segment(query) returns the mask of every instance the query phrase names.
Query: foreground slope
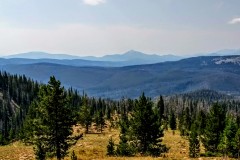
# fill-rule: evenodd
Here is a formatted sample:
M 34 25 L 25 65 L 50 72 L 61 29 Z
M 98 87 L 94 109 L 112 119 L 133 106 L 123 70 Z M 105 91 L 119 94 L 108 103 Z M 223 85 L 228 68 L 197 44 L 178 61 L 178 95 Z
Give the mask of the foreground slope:
M 169 152 L 164 154 L 164 157 L 157 157 L 159 158 L 137 156 L 135 157 L 109 157 L 106 155 L 107 151 L 106 152 L 106 147 L 108 143 L 109 137 L 113 137 L 116 144 L 119 140 L 118 138 L 119 132 L 118 130 L 110 130 L 106 129 L 107 131 L 102 134 L 87 134 L 80 140 L 70 149 L 70 153 L 74 150 L 79 160 L 80 159 L 89 159 L 89 160 L 93 159 L 122 160 L 128 159 L 133 160 L 145 160 L 160 159 L 158 160 L 165 159 L 189 159 L 188 153 L 189 145 L 187 139 L 180 136 L 178 130 L 174 136 L 171 130 L 165 131 L 164 135 L 163 143 L 168 145 L 170 148 Z M 31 160 L 35 159 L 33 148 L 33 146 L 26 146 L 19 142 L 15 142 L 9 145 L 0 147 L 0 159 L 13 160 Z M 221 157 L 201 157 L 201 159 L 221 159 Z M 71 160 L 69 153 L 69 157 L 66 157 L 65 160 Z M 201 152 L 203 152 L 203 148 L 201 148 Z
M 222 57 L 218 56 L 212 57 L 205 56 L 207 57 L 195 57 L 173 62 L 168 62 L 146 65 L 140 65 L 124 67 L 109 68 L 103 67 L 78 67 L 63 65 L 48 63 L 9 65 L 2 66 L 2 69 L 11 73 L 24 74 L 42 82 L 46 82 L 49 76 L 54 75 L 66 86 L 71 86 L 80 90 L 85 90 L 89 95 L 114 98 L 120 98 L 123 96 L 132 97 L 136 97 L 143 91 L 150 96 L 157 96 L 160 94 L 166 94 L 181 93 L 205 88 L 220 91 L 234 95 L 239 95 L 240 91 L 240 85 L 239 81 L 240 77 L 240 56 L 226 56 Z

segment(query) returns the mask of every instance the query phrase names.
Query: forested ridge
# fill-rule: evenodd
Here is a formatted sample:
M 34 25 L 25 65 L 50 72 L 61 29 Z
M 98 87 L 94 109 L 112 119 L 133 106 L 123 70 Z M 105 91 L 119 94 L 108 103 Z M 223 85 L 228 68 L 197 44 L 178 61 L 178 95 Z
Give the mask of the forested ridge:
M 26 114 L 27 115 L 29 107 L 34 98 L 37 96 L 39 89 L 39 84 L 28 78 L 23 75 L 24 76 L 12 75 L 11 75 L 5 72 L 0 72 L 0 127 L 0 144 L 5 144 L 12 140 L 13 140 L 19 136 Z
M 198 90 L 204 88 L 208 88 L 212 90 L 221 91 L 222 93 L 234 95 L 239 95 L 240 88 L 239 81 L 240 77 L 239 66 L 239 56 L 201 56 L 199 57 L 195 57 L 183 59 L 179 61 L 158 63 L 145 65 L 138 65 L 122 67 L 110 67 L 88 66 L 88 65 L 80 67 L 68 65 L 61 65 L 53 61 L 46 63 L 40 61 L 29 64 L 19 64 L 13 63 L 2 67 L 2 69 L 14 74 L 23 74 L 42 82 L 47 83 L 50 76 L 54 75 L 61 81 L 64 86 L 71 86 L 77 89 L 86 91 L 89 95 L 98 97 L 118 99 L 124 96 L 137 99 L 143 90 L 149 97 L 155 97 L 161 94 L 167 95 L 178 94 Z M 71 62 L 72 65 L 75 62 Z
M 85 130 L 85 134 L 96 132 L 101 134 L 105 129 L 107 125 L 120 131 L 119 136 L 119 141 L 115 142 L 110 136 L 108 146 L 106 146 L 108 156 L 134 156 L 138 155 L 155 157 L 162 156 L 169 150 L 168 144 L 163 144 L 162 139 L 166 130 L 173 130 L 172 135 L 178 130 L 183 137 L 189 140 L 189 157 L 210 156 L 239 157 L 240 145 L 240 103 L 236 98 L 219 93 L 215 91 L 205 89 L 178 95 L 166 96 L 159 96 L 155 100 L 142 93 L 138 99 L 123 98 L 119 100 L 104 99 L 100 98 L 88 97 L 86 93 L 80 94 L 78 91 L 71 88 L 67 89 L 61 86 L 61 82 L 56 80 L 54 76 L 50 77 L 49 84 L 41 84 L 21 75 L 11 75 L 5 72 L 0 72 L 0 145 L 6 145 L 12 142 L 20 140 L 29 145 L 33 145 L 36 159 L 43 159 L 56 156 L 59 159 L 63 159 L 67 154 L 67 150 L 81 140 L 83 133 L 78 133 L 73 136 L 72 126 L 81 125 Z M 200 145 L 201 143 L 206 151 L 200 152 Z M 97 130 L 90 129 L 92 125 L 96 126 Z M 77 156 L 72 153 L 73 158 Z
M 28 78 L 24 75 L 11 75 L 5 72 L 0 72 L 0 144 L 2 145 L 7 144 L 12 141 L 21 139 L 24 135 L 23 126 L 27 115 L 33 113 L 36 106 L 34 102 L 38 97 L 40 89 L 45 85 Z M 96 99 L 94 98 L 88 98 L 86 94 L 83 93 L 84 96 L 81 96 L 78 91 L 71 88 L 67 89 L 64 89 L 64 93 L 69 97 L 70 103 L 69 107 L 75 112 L 79 111 L 82 105 L 87 102 L 87 105 L 91 106 L 90 113 L 92 117 L 98 114 L 98 113 L 101 110 L 105 116 L 106 108 L 112 106 L 116 106 L 114 101 L 101 99 L 101 98 Z

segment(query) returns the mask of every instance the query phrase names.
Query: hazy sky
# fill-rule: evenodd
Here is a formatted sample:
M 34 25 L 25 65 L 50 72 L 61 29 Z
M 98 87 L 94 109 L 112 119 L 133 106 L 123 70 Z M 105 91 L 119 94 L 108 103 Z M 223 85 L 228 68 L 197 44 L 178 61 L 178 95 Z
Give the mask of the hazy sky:
M 240 48 L 240 0 L 0 0 L 0 55 L 4 55 L 32 51 L 44 51 L 52 53 L 64 53 L 82 56 L 85 55 L 94 55 L 98 56 L 106 54 L 122 53 L 132 49 L 148 53 L 186 55 L 205 52 L 210 52 L 225 49 L 235 49 Z

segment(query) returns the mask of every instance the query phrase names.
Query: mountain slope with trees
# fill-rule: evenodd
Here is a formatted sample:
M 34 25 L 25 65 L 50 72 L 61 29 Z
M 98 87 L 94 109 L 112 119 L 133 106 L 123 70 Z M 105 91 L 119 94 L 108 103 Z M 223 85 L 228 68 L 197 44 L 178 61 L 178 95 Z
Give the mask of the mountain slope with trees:
M 47 157 L 57 157 L 59 160 L 65 157 L 70 146 L 74 146 L 78 142 L 82 141 L 81 137 L 91 133 L 105 135 L 106 126 L 111 134 L 111 127 L 115 130 L 120 130 L 120 136 L 114 135 L 118 143 L 115 144 L 114 140 L 110 136 L 109 144 L 105 146 L 109 156 L 154 156 L 152 157 L 166 156 L 169 150 L 168 143 L 163 143 L 164 136 L 167 130 L 171 129 L 172 136 L 180 134 L 184 139 L 189 141 L 189 157 L 195 158 L 201 156 L 218 156 L 238 158 L 240 154 L 239 141 L 240 101 L 230 96 L 210 90 L 201 90 L 194 92 L 166 97 L 161 95 L 158 100 L 153 100 L 144 93 L 137 99 L 128 99 L 124 98 L 116 100 L 88 97 L 84 92 L 82 96 L 75 90 L 71 88 L 65 89 L 61 86 L 61 82 L 56 80 L 54 76 L 50 77 L 48 84 L 39 84 L 24 76 L 11 75 L 5 72 L 0 74 L 1 99 L 3 103 L 0 106 L 1 115 L 0 120 L 1 124 L 0 133 L 0 145 L 4 145 L 19 140 L 34 147 L 35 157 L 40 160 L 44 160 Z M 80 125 L 82 129 L 73 134 L 73 128 Z M 200 145 L 200 141 L 203 145 L 205 151 L 201 150 Z M 71 152 L 72 157 L 76 159 L 75 152 Z M 102 136 L 98 136 L 96 140 Z
M 6 70 L 12 73 L 24 74 L 35 79 L 45 83 L 47 82 L 49 76 L 55 75 L 62 83 L 65 87 L 71 86 L 77 89 L 86 91 L 89 95 L 94 96 L 112 98 L 118 98 L 124 96 L 134 98 L 138 97 L 139 93 L 144 92 L 153 98 L 160 94 L 169 95 L 177 93 L 183 93 L 201 89 L 209 89 L 219 91 L 233 95 L 240 95 L 240 84 L 238 83 L 240 78 L 239 61 L 239 56 L 209 57 L 195 57 L 173 62 L 167 62 L 155 64 L 111 68 L 107 67 L 78 67 L 47 63 L 34 64 L 16 65 L 7 65 L 2 67 L 3 70 Z

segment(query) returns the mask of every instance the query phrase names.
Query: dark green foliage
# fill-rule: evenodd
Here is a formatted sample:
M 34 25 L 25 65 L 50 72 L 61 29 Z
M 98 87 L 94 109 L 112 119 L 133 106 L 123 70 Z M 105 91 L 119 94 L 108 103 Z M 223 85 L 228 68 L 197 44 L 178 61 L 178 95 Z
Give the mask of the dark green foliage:
M 90 114 L 90 109 L 89 107 L 84 105 L 84 106 L 81 107 L 79 117 L 79 121 L 81 125 L 85 126 L 86 130 L 86 133 L 88 133 L 89 129 L 90 124 L 91 126 L 92 120 L 92 116 Z
M 56 156 L 58 160 L 64 158 L 67 153 L 67 151 L 70 146 L 70 140 L 71 140 L 70 136 L 72 133 L 72 125 L 76 123 L 72 120 L 74 120 L 74 116 L 72 111 L 69 105 L 69 100 L 65 92 L 64 93 L 64 88 L 60 86 L 60 81 L 56 80 L 55 77 L 51 77 L 48 85 L 43 85 L 39 93 L 39 98 L 37 104 L 37 115 L 34 121 L 37 123 L 38 127 L 35 128 L 34 133 L 34 137 L 36 137 L 34 144 L 38 145 L 41 142 L 43 145 L 49 156 Z
M 130 126 L 129 122 L 128 117 L 126 114 L 122 114 L 124 115 L 121 115 L 121 118 L 119 122 L 120 129 L 120 133 L 125 135 L 125 133 L 126 135 L 129 129 L 129 124 Z
M 5 140 L 2 134 L 0 132 L 0 145 L 5 145 Z
M 71 160 L 77 160 L 77 157 L 74 151 L 74 149 L 71 154 Z
M 100 129 L 101 134 L 105 126 L 105 121 L 104 116 L 102 111 L 100 110 L 97 114 L 95 118 L 95 122 L 98 128 L 100 128 Z
M 30 103 L 34 100 L 33 99 L 37 97 L 37 95 L 39 88 L 39 83 L 35 82 L 30 79 L 28 79 L 24 76 L 11 75 L 5 72 L 0 72 L 0 127 L 0 133 L 2 137 L 1 139 L 2 143 L 0 142 L 0 145 L 8 144 L 8 143 L 21 138 L 22 126 L 29 108 Z
M 115 145 L 113 140 L 111 136 L 111 138 L 109 140 L 107 147 L 107 154 L 108 156 L 112 156 L 115 155 Z
M 188 136 L 189 134 L 189 132 L 191 128 L 191 120 L 192 122 L 191 117 L 189 107 L 187 107 L 184 109 L 183 110 L 180 117 L 179 118 L 179 126 L 180 134 L 183 136 Z
M 157 104 L 157 107 L 159 111 L 158 115 L 159 113 L 159 120 L 162 121 L 160 120 L 164 119 L 164 103 L 163 98 L 161 95 L 160 98 Z
M 200 143 L 198 134 L 197 129 L 197 127 L 195 123 L 194 123 L 191 128 L 189 139 L 189 155 L 192 159 L 193 158 L 199 157 L 200 151 Z
M 229 117 L 226 123 L 227 123 L 225 128 L 223 132 L 226 136 L 228 141 L 227 145 L 228 155 L 231 157 L 236 157 L 237 155 L 237 151 L 238 153 L 236 146 L 237 145 L 235 137 L 238 129 L 237 126 L 235 119 L 233 117 Z
M 169 124 L 170 122 L 170 127 L 172 130 L 176 130 L 176 126 L 177 126 L 176 122 L 176 118 L 174 113 L 175 112 L 171 111 L 170 119 Z
M 183 113 L 181 113 L 178 118 L 179 118 L 178 128 L 180 132 L 180 133 L 181 136 L 185 136 L 186 132 L 185 134 L 186 129 L 184 125 L 184 118 Z
M 205 127 L 206 127 L 206 113 L 202 110 L 198 113 L 197 118 L 198 133 L 199 135 L 203 135 Z
M 87 101 L 87 97 L 84 97 L 83 102 L 83 106 L 81 106 L 79 116 L 79 121 L 81 125 L 85 126 L 86 130 L 86 133 L 88 133 L 89 127 L 91 125 L 92 121 L 92 117 L 90 111 L 90 107 L 88 105 Z
M 111 108 L 108 107 L 107 110 L 106 116 L 107 120 L 110 120 L 111 118 Z
M 235 136 L 235 142 L 236 146 L 235 144 L 235 149 L 237 149 L 237 157 L 239 160 L 240 156 L 240 128 L 238 128 L 238 129 Z
M 127 113 L 124 109 L 121 115 L 121 119 L 119 123 L 120 129 L 121 129 L 120 140 L 116 150 L 116 155 L 121 156 L 132 156 L 138 153 L 145 155 L 160 156 L 162 152 L 167 152 L 168 148 L 164 145 L 161 144 L 161 137 L 163 137 L 163 129 L 161 128 L 161 124 L 159 120 L 159 112 L 153 112 L 153 104 L 150 98 L 145 97 L 144 93 L 137 99 L 139 100 L 135 100 L 133 109 L 130 113 L 130 121 Z
M 126 135 L 127 134 L 122 134 L 120 137 L 120 141 L 118 145 L 117 144 L 116 155 L 119 156 L 129 156 L 127 157 L 135 155 L 136 151 L 135 146 L 134 148 L 133 144 L 130 143 Z
M 131 140 L 138 146 L 137 151 L 143 154 L 148 155 L 158 156 L 162 153 L 163 148 L 167 148 L 161 144 L 161 137 L 163 137 L 163 130 L 161 127 L 161 125 L 158 120 L 158 115 L 154 114 L 153 109 L 153 105 L 150 99 L 150 98 L 145 97 L 144 92 L 135 103 L 135 104 L 130 122 L 130 131 L 132 139 Z M 158 153 L 158 155 L 155 154 Z
M 206 126 L 203 134 L 202 141 L 205 148 L 207 152 L 211 152 L 213 153 L 218 151 L 218 144 L 220 143 L 221 137 L 222 134 L 225 126 L 225 120 L 226 110 L 225 105 L 220 105 L 217 103 L 216 103 L 211 107 L 210 112 L 207 116 Z
M 227 156 L 228 152 L 228 144 L 229 142 L 226 136 L 227 135 L 223 133 L 221 136 L 220 142 L 219 142 L 218 146 L 218 150 L 222 153 L 223 157 L 224 160 Z
M 167 110 L 168 111 L 167 109 L 166 114 L 165 116 L 165 110 L 164 101 L 162 96 L 160 96 L 159 101 L 157 103 L 156 113 L 158 116 L 158 120 L 161 125 L 162 125 L 165 130 L 169 129 L 168 128 L 168 117 L 166 115 L 169 115 L 168 114 Z
M 236 139 L 235 139 L 237 131 L 237 127 L 236 123 L 232 117 L 228 117 L 227 119 L 226 126 L 221 136 L 221 138 L 220 142 L 218 146 L 219 150 L 226 156 L 227 155 L 231 157 L 236 157 L 238 151 L 236 145 L 237 147 Z
M 219 100 L 228 99 L 232 97 L 227 95 L 228 94 L 223 94 L 219 92 L 213 90 L 205 89 L 200 89 L 202 90 L 198 90 L 183 94 L 182 95 L 185 99 L 196 100 L 203 100 L 203 99 L 209 102 L 214 102 Z
M 187 132 L 190 131 L 191 127 L 191 117 L 189 107 L 186 107 L 184 117 L 184 124 L 186 128 Z
M 133 156 L 136 152 L 136 150 L 132 143 L 128 142 L 130 141 L 129 134 L 130 134 L 129 131 L 130 124 L 128 118 L 128 114 L 127 116 L 126 112 L 122 112 L 126 114 L 122 114 L 121 116 L 121 119 L 119 123 L 120 129 L 120 140 L 118 146 L 117 144 L 116 155 L 119 156 Z
M 234 137 L 236 137 L 236 132 L 239 127 L 239 106 L 239 102 L 234 100 L 230 100 L 220 99 L 218 103 L 213 103 L 213 100 L 218 98 L 216 94 L 212 94 L 211 98 L 206 96 L 211 95 L 211 91 L 207 93 L 205 98 L 204 91 L 199 92 L 201 95 L 198 99 L 197 96 L 191 97 L 191 94 L 196 94 L 191 92 L 190 96 L 183 95 L 179 96 L 172 96 L 165 104 L 169 110 L 173 110 L 179 121 L 179 128 L 181 135 L 190 136 L 191 130 L 189 130 L 189 126 L 194 122 L 196 126 L 197 131 L 199 140 L 201 140 L 205 148 L 205 156 L 220 156 L 223 154 L 230 157 L 237 157 L 238 151 L 236 145 L 237 143 Z M 226 114 L 230 115 L 231 123 L 229 122 L 229 118 L 226 119 Z
M 48 151 L 46 151 L 43 143 L 39 141 L 39 142 L 36 143 L 36 147 L 34 148 L 36 160 L 45 160 L 46 158 L 46 152 Z

